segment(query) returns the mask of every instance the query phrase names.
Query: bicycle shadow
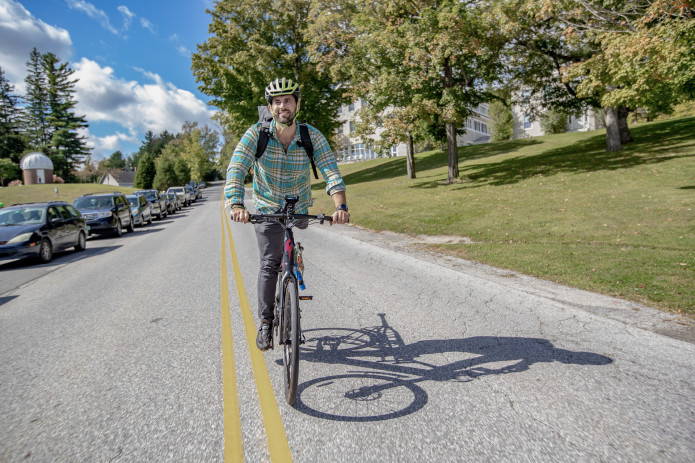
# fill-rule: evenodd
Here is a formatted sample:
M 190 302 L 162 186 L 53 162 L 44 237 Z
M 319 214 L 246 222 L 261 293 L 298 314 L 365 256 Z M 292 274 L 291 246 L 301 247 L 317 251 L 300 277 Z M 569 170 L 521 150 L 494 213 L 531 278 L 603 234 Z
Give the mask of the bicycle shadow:
M 428 403 L 428 393 L 417 384 L 429 381 L 470 382 L 482 376 L 518 373 L 527 370 L 537 363 L 559 362 L 565 364 L 602 366 L 613 362 L 609 357 L 589 352 L 578 352 L 557 348 L 546 339 L 530 338 L 482 336 L 447 340 L 425 340 L 406 345 L 399 333 L 387 324 L 385 314 L 378 314 L 382 320 L 381 326 L 358 329 L 333 328 L 305 330 L 306 342 L 302 347 L 301 360 L 314 363 L 337 364 L 360 368 L 343 374 L 313 379 L 299 385 L 296 409 L 311 416 L 338 421 L 378 421 L 401 417 L 418 411 Z M 454 361 L 445 361 L 450 356 L 459 357 Z

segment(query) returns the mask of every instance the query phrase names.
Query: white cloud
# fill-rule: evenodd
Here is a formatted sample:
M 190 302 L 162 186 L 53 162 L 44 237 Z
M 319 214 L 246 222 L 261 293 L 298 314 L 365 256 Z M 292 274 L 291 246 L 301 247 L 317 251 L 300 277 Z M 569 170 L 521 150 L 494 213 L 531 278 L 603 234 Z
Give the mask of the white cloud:
M 154 25 L 148 20 L 144 18 L 140 18 L 140 22 L 142 27 L 149 30 L 152 34 L 155 34 Z
M 117 7 L 117 10 L 122 14 L 124 26 L 124 30 L 128 30 L 131 24 L 133 19 L 136 15 L 130 11 L 127 7 L 127 6 L 122 5 Z
M 78 80 L 75 86 L 77 103 L 76 114 L 85 116 L 91 128 L 81 133 L 88 139 L 88 146 L 93 147 L 93 158 L 97 160 L 108 156 L 119 149 L 128 155 L 140 144 L 146 131 L 150 130 L 156 133 L 167 130 L 173 133 L 179 132 L 184 121 L 197 121 L 200 125 L 208 124 L 214 127 L 211 117 L 213 113 L 208 106 L 191 92 L 179 88 L 163 79 L 158 74 L 140 69 L 145 83 L 120 78 L 112 67 L 102 66 L 90 59 L 82 58 L 75 64 L 70 64 L 75 70 L 74 77 Z M 0 0 L 0 65 L 11 83 L 15 85 L 15 94 L 23 94 L 26 63 L 33 46 L 41 53 L 52 52 L 66 62 L 72 61 L 73 50 L 70 35 L 65 29 L 53 27 L 36 18 L 19 3 L 13 0 Z M 89 10 L 89 4 L 83 1 L 72 0 L 73 4 L 83 6 Z M 125 10 L 120 10 L 124 17 L 129 17 Z
M 0 6 L 0 65 L 5 72 L 7 79 L 14 84 L 16 93 L 24 93 L 24 85 L 23 81 L 26 74 L 26 65 L 31 51 L 35 46 L 40 53 L 52 52 L 66 62 L 72 55 L 72 43 L 69 33 L 65 29 L 53 27 L 35 18 L 18 2 L 11 0 L 2 0 Z
M 97 8 L 93 5 L 83 0 L 67 0 L 68 5 L 70 8 L 82 11 L 92 18 L 98 21 L 102 27 L 116 35 L 118 34 L 118 30 L 111 25 L 108 16 L 104 11 Z
M 77 113 L 85 115 L 88 122 L 103 122 L 116 124 L 125 130 L 100 138 L 90 137 L 94 144 L 96 159 L 109 155 L 116 149 L 122 149 L 122 143 L 142 139 L 141 135 L 150 130 L 155 133 L 167 130 L 174 133 L 179 132 L 184 121 L 196 121 L 200 123 L 212 125 L 211 117 L 212 113 L 204 102 L 198 99 L 193 93 L 178 88 L 172 84 L 164 81 L 159 75 L 139 69 L 152 83 L 141 83 L 118 78 L 111 67 L 102 67 L 97 63 L 83 57 L 76 66 L 75 77 L 79 79 L 76 85 L 78 100 Z

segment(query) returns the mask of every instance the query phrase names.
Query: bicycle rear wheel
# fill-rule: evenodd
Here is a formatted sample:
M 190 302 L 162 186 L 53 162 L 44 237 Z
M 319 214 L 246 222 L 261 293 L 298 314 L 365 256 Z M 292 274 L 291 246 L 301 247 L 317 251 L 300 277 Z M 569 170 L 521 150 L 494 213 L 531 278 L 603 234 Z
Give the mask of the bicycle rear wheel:
M 296 399 L 298 382 L 300 339 L 301 335 L 297 288 L 293 281 L 289 280 L 285 282 L 283 312 L 282 320 L 284 337 L 283 352 L 284 382 L 286 400 L 289 405 L 293 405 Z

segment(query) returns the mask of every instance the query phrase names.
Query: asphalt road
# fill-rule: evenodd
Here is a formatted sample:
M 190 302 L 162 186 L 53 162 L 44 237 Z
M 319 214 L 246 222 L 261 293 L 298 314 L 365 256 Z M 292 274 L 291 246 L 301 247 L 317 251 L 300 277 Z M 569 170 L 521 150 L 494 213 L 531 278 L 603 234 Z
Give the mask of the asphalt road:
M 306 340 L 300 365 L 300 392 L 294 408 L 284 403 L 279 348 L 262 355 L 254 348 L 255 328 L 257 249 L 251 225 L 230 223 L 222 211 L 221 185 L 214 185 L 203 200 L 169 218 L 119 238 L 89 239 L 86 253 L 64 253 L 47 266 L 8 263 L 0 267 L 0 461 L 145 462 L 275 461 L 322 462 L 446 461 L 575 462 L 695 462 L 695 347 L 691 322 L 632 303 L 561 287 L 510 272 L 428 254 L 400 236 L 370 233 L 353 227 L 317 225 L 296 234 L 305 247 L 307 293 L 315 299 L 301 303 Z

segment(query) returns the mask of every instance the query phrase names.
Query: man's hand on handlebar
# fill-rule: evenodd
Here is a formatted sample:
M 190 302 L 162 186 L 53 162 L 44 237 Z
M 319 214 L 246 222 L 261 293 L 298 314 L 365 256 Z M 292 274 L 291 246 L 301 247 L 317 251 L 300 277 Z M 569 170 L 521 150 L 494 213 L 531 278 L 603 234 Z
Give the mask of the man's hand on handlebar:
M 239 207 L 233 207 L 231 210 L 231 217 L 234 222 L 240 222 L 245 223 L 249 222 L 249 213 L 246 209 Z
M 340 210 L 337 211 L 332 214 L 332 220 L 330 223 L 331 226 L 336 223 L 341 224 L 347 224 L 349 221 L 350 216 L 348 211 Z

